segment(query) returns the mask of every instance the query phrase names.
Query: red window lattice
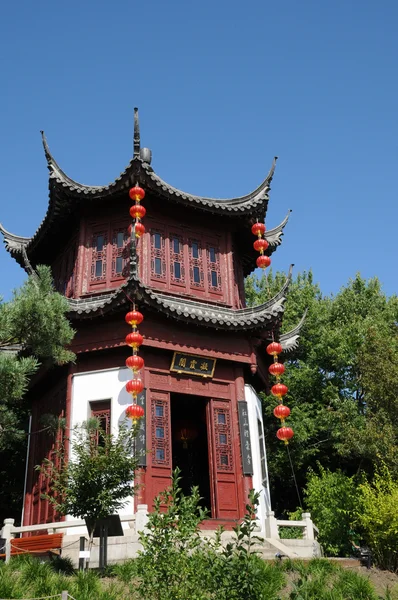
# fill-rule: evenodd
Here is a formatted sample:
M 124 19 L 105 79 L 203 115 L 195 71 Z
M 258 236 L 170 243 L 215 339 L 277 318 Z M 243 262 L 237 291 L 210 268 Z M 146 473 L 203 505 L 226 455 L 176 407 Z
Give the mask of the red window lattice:
M 101 281 L 106 280 L 107 258 L 108 231 L 102 231 L 94 233 L 92 240 L 91 274 L 91 281 Z
M 112 278 L 121 277 L 126 263 L 126 258 L 124 250 L 127 243 L 128 239 L 127 231 L 123 228 L 113 230 L 112 243 Z
M 91 416 L 99 421 L 100 430 L 95 432 L 95 440 L 97 444 L 101 444 L 100 435 L 101 437 L 101 432 L 105 434 L 109 434 L 111 425 L 111 404 L 110 399 L 109 401 L 97 402 L 91 403 Z
M 208 284 L 210 292 L 221 292 L 221 280 L 220 259 L 219 250 L 216 246 L 211 244 L 207 244 L 206 253 L 206 262 L 208 278 Z
M 150 250 L 151 262 L 151 277 L 156 279 L 165 281 L 166 277 L 166 267 L 165 244 L 165 238 L 163 232 L 158 230 L 152 230 L 150 234 L 151 236 L 151 246 Z
M 233 458 L 231 432 L 230 413 L 229 409 L 214 408 L 214 428 L 215 440 L 216 458 L 217 470 L 228 472 L 233 472 Z
M 171 282 L 183 285 L 185 284 L 184 248 L 183 239 L 180 235 L 170 234 L 169 241 L 170 270 Z
M 198 289 L 204 289 L 203 257 L 203 253 L 200 241 L 196 239 L 189 239 L 189 261 L 190 283 L 191 286 Z
M 151 429 L 152 445 L 152 464 L 157 465 L 170 466 L 170 445 L 169 422 L 169 406 L 167 402 L 159 399 L 152 399 L 151 408 L 151 421 L 152 425 Z

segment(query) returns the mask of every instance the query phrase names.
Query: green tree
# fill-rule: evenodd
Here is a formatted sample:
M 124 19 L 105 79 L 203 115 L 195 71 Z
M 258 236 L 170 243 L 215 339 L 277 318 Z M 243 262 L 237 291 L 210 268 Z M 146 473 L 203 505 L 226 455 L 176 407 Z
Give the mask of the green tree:
M 388 468 L 384 465 L 378 469 L 371 482 L 367 481 L 362 482 L 359 487 L 359 501 L 356 507 L 356 525 L 360 528 L 365 542 L 371 549 L 378 568 L 391 570 L 397 572 L 398 568 L 398 478 L 392 476 Z
M 308 314 L 297 351 L 284 357 L 287 369 L 283 379 L 290 391 L 285 400 L 292 410 L 290 422 L 296 434 L 289 448 L 299 487 L 303 489 L 306 485 L 308 469 L 319 463 L 333 472 L 340 468 L 348 477 L 362 469 L 371 476 L 375 465 L 385 462 L 393 471 L 397 471 L 397 382 L 398 378 L 397 343 L 398 302 L 397 296 L 386 297 L 377 278 L 366 281 L 358 275 L 344 286 L 336 296 L 323 296 L 314 281 L 311 272 L 303 272 L 291 284 L 283 324 L 284 332 L 296 324 L 307 306 Z M 273 396 L 264 396 L 264 410 L 271 482 L 277 509 L 295 510 L 298 501 L 288 455 L 285 448 L 275 437 L 277 423 L 272 413 L 275 403 Z M 250 276 L 246 282 L 246 293 L 250 305 L 261 302 L 281 288 L 285 274 L 270 272 L 267 282 Z
M 320 465 L 318 474 L 312 471 L 309 473 L 307 485 L 305 491 L 305 501 L 314 521 L 319 524 L 319 536 L 318 540 L 327 556 L 343 556 L 352 554 L 352 542 L 358 543 L 358 538 L 353 529 L 354 513 L 358 503 L 358 487 L 354 476 L 350 477 L 343 474 L 340 470 L 333 472 L 323 469 Z
M 105 518 L 115 513 L 126 504 L 128 497 L 134 494 L 133 481 L 139 458 L 135 455 L 134 446 L 139 427 L 138 424 L 130 428 L 125 424 L 121 424 L 117 435 L 103 432 L 98 420 L 94 418 L 75 429 L 69 441 L 72 449 L 70 457 L 66 461 L 65 446 L 66 436 L 57 436 L 62 440 L 54 454 L 54 460 L 45 459 L 42 465 L 36 467 L 49 481 L 50 492 L 45 496 L 53 505 L 57 513 L 87 520 L 91 546 L 95 527 L 99 519 Z
M 54 290 L 49 267 L 39 266 L 19 290 L 15 292 L 11 301 L 6 303 L 0 302 L 0 473 L 2 483 L 0 494 L 0 518 L 20 516 L 27 437 L 27 429 L 29 408 L 25 396 L 31 378 L 37 371 L 41 364 L 48 366 L 64 364 L 74 359 L 74 354 L 67 349 L 68 344 L 72 341 L 74 333 L 66 317 L 68 306 L 67 300 Z

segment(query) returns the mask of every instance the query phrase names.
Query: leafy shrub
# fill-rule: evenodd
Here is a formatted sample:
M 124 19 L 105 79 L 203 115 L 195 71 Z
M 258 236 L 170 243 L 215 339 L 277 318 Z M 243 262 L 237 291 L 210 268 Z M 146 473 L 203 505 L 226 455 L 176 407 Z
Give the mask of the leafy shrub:
M 323 469 L 320 465 L 318 474 L 310 472 L 305 492 L 306 503 L 311 513 L 312 518 L 319 529 L 319 535 L 318 540 L 327 556 L 349 556 L 352 552 L 352 538 L 357 536 L 352 529 L 352 525 L 354 518 L 354 513 L 358 503 L 358 489 L 353 477 L 348 477 L 340 471 L 333 472 Z
M 59 573 L 66 575 L 74 575 L 75 571 L 74 565 L 72 560 L 70 557 L 54 556 L 49 563 L 54 572 Z
M 381 568 L 398 572 L 398 481 L 394 480 L 388 468 L 384 466 L 375 474 L 372 482 L 363 482 L 359 487 L 359 505 L 356 512 L 356 521 L 360 525 L 365 542 L 371 548 L 375 562 Z
M 179 486 L 179 470 L 173 473 L 171 488 L 160 494 L 155 500 L 154 511 L 150 514 L 146 533 L 141 533 L 142 552 L 131 569 L 133 575 L 139 576 L 138 591 L 141 598 L 156 600 L 201 600 L 217 598 L 217 600 L 274 600 L 284 584 L 284 576 L 282 572 L 265 563 L 254 552 L 255 507 L 258 501 L 257 495 L 252 492 L 247 507 L 247 513 L 243 521 L 234 528 L 235 538 L 224 547 L 221 542 L 222 530 L 218 531 L 214 540 L 206 539 L 200 535 L 199 525 L 207 515 L 201 507 L 198 489 L 194 487 L 190 496 L 184 496 Z

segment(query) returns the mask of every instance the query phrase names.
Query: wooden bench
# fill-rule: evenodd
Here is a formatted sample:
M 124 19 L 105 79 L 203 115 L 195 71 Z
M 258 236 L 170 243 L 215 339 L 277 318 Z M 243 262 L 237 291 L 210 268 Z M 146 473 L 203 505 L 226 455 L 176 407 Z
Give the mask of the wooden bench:
M 14 556 L 24 554 L 32 554 L 37 555 L 50 553 L 53 554 L 59 554 L 62 547 L 62 543 L 63 533 L 52 534 L 40 535 L 23 538 L 15 538 L 11 539 L 11 556 Z M 5 558 L 6 554 L 0 554 L 0 558 Z

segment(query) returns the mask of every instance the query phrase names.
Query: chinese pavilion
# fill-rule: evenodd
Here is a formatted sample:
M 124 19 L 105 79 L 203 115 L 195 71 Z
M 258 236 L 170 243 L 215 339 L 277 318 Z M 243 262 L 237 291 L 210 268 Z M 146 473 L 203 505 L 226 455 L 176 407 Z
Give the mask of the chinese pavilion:
M 139 351 L 146 363 L 142 375 L 144 387 L 137 400 L 144 410 L 138 442 L 141 452 L 139 493 L 126 504 L 125 513 L 133 513 L 139 503 L 151 507 L 154 496 L 169 485 L 172 468 L 181 467 L 183 490 L 197 484 L 214 523 L 229 523 L 243 517 L 248 491 L 253 487 L 261 492 L 260 512 L 263 518 L 270 505 L 262 413 L 256 391 L 268 389 L 270 359 L 264 348 L 275 336 L 286 350 L 296 344 L 301 326 L 279 337 L 285 298 L 292 272 L 279 292 L 260 306 L 245 307 L 244 277 L 254 270 L 256 257 L 250 226 L 265 219 L 276 161 L 260 186 L 245 196 L 225 200 L 202 197 L 180 191 L 163 181 L 151 167 L 151 150 L 141 147 L 137 108 L 135 111 L 133 160 L 114 182 L 104 186 L 80 185 L 65 174 L 53 158 L 43 133 L 43 145 L 49 171 L 49 201 L 46 215 L 35 234 L 30 239 L 12 234 L 0 226 L 7 251 L 26 270 L 39 264 L 51 264 L 56 288 L 69 299 L 69 318 L 77 332 L 71 348 L 78 356 L 75 364 L 43 371 L 30 388 L 32 432 L 39 432 L 41 416 L 49 413 L 65 417 L 69 429 L 95 415 L 107 430 L 116 431 L 132 400 L 124 387 L 131 376 L 124 364 L 130 353 L 124 339 L 129 330 L 123 317 L 134 301 L 146 317 L 139 330 L 145 339 Z M 23 517 L 24 526 L 58 520 L 50 504 L 41 497 L 48 483 L 34 467 L 54 451 L 53 440 L 44 430 L 30 437 Z M 130 201 L 129 189 L 136 184 L 145 190 L 145 232 L 137 241 L 128 234 Z M 280 243 L 288 216 L 281 224 L 263 234 L 269 245 L 265 255 L 272 254 Z

